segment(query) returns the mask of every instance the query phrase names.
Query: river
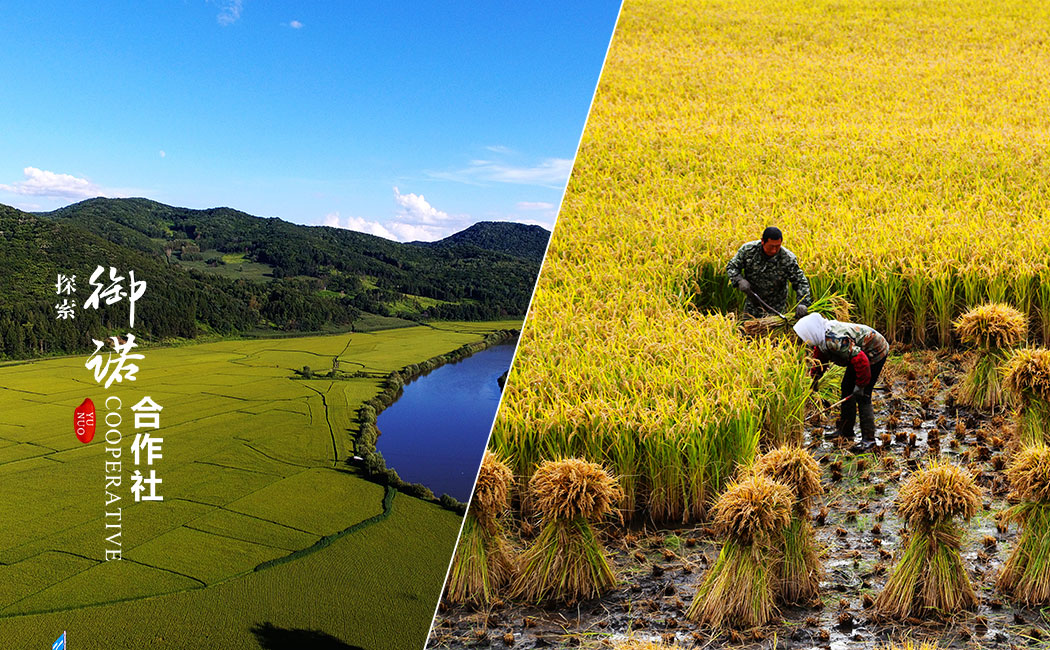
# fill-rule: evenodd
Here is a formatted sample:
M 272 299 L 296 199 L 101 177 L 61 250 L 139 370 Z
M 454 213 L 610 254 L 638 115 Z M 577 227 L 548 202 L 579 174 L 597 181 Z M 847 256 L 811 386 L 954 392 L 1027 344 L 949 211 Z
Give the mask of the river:
M 501 392 L 497 380 L 510 366 L 517 341 L 491 347 L 458 362 L 443 365 L 407 384 L 397 401 L 378 415 L 377 426 L 381 433 L 376 444 L 388 467 L 395 469 L 404 481 L 426 485 L 437 497 L 446 493 L 465 503 L 469 497 L 499 402 Z

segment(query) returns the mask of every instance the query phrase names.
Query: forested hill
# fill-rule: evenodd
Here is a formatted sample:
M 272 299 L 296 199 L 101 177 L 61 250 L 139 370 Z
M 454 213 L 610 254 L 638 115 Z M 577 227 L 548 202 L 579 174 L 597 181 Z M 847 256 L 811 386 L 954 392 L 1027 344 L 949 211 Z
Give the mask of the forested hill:
M 551 233 L 540 226 L 508 222 L 479 222 L 466 229 L 436 242 L 412 242 L 417 245 L 432 247 L 445 247 L 466 244 L 477 246 L 481 248 L 531 260 L 542 262 Z
M 275 218 L 261 218 L 228 208 L 200 210 L 173 207 L 145 199 L 92 199 L 48 213 L 28 213 L 0 204 L 0 359 L 83 351 L 93 337 L 111 336 L 127 330 L 127 302 L 77 312 L 74 319 L 56 319 L 56 277 L 60 273 L 77 275 L 76 297 L 81 305 L 92 292 L 87 280 L 96 266 L 114 267 L 124 274 L 131 269 L 149 284 L 144 296 L 137 304 L 136 335 L 148 340 L 263 331 L 315 331 L 347 327 L 370 314 L 420 320 L 436 318 L 487 319 L 525 313 L 540 261 L 492 250 L 470 243 L 450 243 L 446 246 L 422 247 L 337 228 L 295 225 Z

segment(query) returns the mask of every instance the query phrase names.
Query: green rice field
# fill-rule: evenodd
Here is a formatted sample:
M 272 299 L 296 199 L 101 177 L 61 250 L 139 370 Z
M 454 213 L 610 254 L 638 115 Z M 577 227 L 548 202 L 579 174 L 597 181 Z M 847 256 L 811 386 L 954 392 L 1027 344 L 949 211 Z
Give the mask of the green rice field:
M 461 521 L 454 513 L 359 478 L 345 461 L 352 455 L 356 408 L 380 391 L 381 375 L 479 340 L 487 331 L 518 326 L 518 322 L 450 323 L 375 332 L 275 340 L 230 341 L 145 350 L 136 381 L 101 388 L 79 356 L 0 366 L 0 575 L 0 636 L 6 647 L 45 648 L 65 629 L 72 648 L 200 648 L 308 647 L 325 641 L 370 649 L 422 647 Z M 163 501 L 134 503 L 130 489 L 134 430 L 132 406 L 147 394 L 161 406 L 162 458 L 154 462 Z M 122 486 L 110 490 L 121 497 L 121 535 L 122 561 L 104 561 L 106 507 L 106 396 L 122 399 Z M 72 410 L 88 397 L 95 401 L 99 422 L 94 442 L 82 444 L 72 434 Z M 361 370 L 376 375 L 343 381 L 292 379 L 294 368 L 326 372 L 338 356 L 341 371 Z

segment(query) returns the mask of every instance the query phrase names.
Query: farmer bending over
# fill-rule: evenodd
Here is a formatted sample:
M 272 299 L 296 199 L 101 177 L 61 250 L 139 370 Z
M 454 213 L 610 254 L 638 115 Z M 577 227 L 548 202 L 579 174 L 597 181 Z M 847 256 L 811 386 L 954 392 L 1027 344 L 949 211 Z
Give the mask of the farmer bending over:
M 813 388 L 816 389 L 829 361 L 847 368 L 841 386 L 842 408 L 837 430 L 833 435 L 853 439 L 855 421 L 859 410 L 861 441 L 853 447 L 854 451 L 867 451 L 876 446 L 874 414 L 872 404 L 872 390 L 888 355 L 889 346 L 885 338 L 873 328 L 860 324 L 828 320 L 818 313 L 812 313 L 799 320 L 794 326 L 794 330 L 805 343 L 814 347 L 813 353 L 817 362 L 812 369 Z
M 807 278 L 799 265 L 795 254 L 782 246 L 783 237 L 779 229 L 771 226 L 763 230 L 762 239 L 743 244 L 727 265 L 726 270 L 730 284 L 746 294 L 745 313 L 755 317 L 773 313 L 754 296 L 759 298 L 775 311 L 783 313 L 786 308 L 788 281 L 792 284 L 800 301 L 795 311 L 797 319 L 805 316 L 812 301 L 810 286 Z

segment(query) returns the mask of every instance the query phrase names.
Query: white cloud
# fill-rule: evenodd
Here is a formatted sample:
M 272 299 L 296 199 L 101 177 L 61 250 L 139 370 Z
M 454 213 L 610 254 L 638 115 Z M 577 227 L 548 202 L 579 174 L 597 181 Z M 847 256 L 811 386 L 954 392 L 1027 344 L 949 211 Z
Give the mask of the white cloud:
M 456 229 L 441 228 L 433 226 L 414 224 L 399 222 L 388 223 L 391 230 L 396 234 L 398 239 L 403 242 L 410 241 L 435 241 L 444 238 Z
M 513 150 L 508 147 L 500 145 L 492 145 L 484 147 L 488 150 L 497 153 L 504 154 L 508 154 L 513 153 Z
M 374 221 L 369 221 L 359 217 L 348 217 L 346 228 L 349 229 L 390 239 L 397 240 L 397 237 L 381 223 Z
M 548 202 L 519 202 L 515 205 L 517 210 L 526 211 L 549 211 L 555 209 L 555 205 Z
M 24 196 L 37 196 L 82 199 L 104 196 L 108 193 L 87 179 L 77 177 L 67 174 L 61 174 L 32 167 L 26 167 L 23 171 L 26 180 L 9 185 L 0 183 L 0 190 Z
M 289 27 L 293 29 L 300 29 L 303 27 L 303 23 L 297 20 L 293 20 L 289 23 Z
M 395 185 L 394 190 L 396 202 L 401 209 L 399 218 L 424 224 L 433 224 L 450 219 L 450 215 L 431 206 L 422 195 L 412 194 L 401 194 Z
M 220 6 L 220 12 L 217 16 L 217 20 L 220 25 L 227 26 L 236 22 L 240 19 L 243 7 L 243 0 L 216 0 Z
M 159 156 L 162 158 L 164 158 L 166 157 L 166 153 L 164 150 L 160 150 L 159 152 Z
M 466 216 L 453 216 L 435 208 L 421 195 L 411 193 L 403 194 L 394 186 L 394 195 L 397 211 L 391 220 L 383 222 L 369 220 L 359 217 L 342 218 L 339 212 L 332 212 L 326 215 L 323 222 L 325 226 L 344 228 L 375 235 L 400 242 L 415 241 L 436 241 L 468 226 L 472 221 Z
M 345 220 L 341 219 L 339 211 L 335 211 L 327 214 L 324 219 L 324 225 L 330 227 L 347 229 L 374 235 L 393 240 L 398 238 L 377 221 L 369 221 L 359 217 L 347 217 Z
M 436 178 L 472 184 L 494 182 L 541 186 L 557 189 L 562 189 L 567 182 L 572 165 L 572 160 L 560 158 L 547 158 L 537 164 L 530 166 L 517 166 L 489 160 L 472 160 L 466 168 L 449 172 L 430 172 L 429 175 Z

